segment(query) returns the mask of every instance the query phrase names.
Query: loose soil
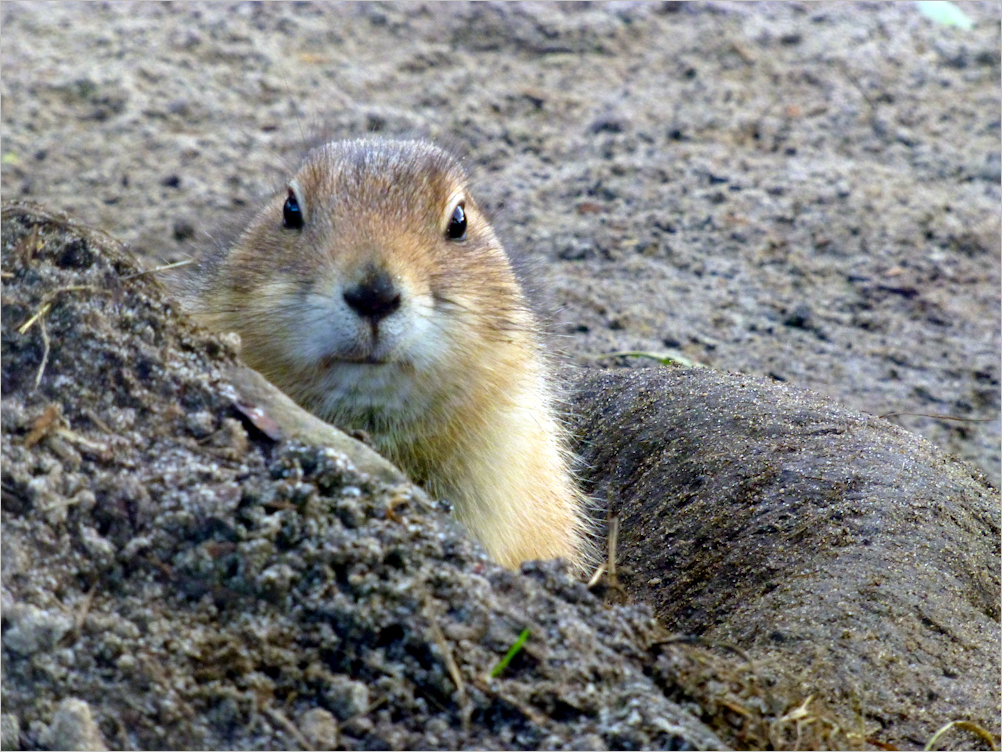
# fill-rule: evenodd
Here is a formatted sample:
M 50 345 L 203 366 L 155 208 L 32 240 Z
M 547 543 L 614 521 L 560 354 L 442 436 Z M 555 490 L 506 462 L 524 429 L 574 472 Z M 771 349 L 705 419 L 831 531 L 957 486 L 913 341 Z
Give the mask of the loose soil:
M 970 31 L 936 24 L 908 4 L 106 4 L 3 3 L 0 189 L 5 198 L 30 198 L 124 239 L 147 267 L 188 257 L 217 241 L 285 178 L 308 141 L 373 133 L 429 136 L 462 152 L 507 247 L 531 266 L 566 363 L 616 369 L 624 402 L 608 419 L 629 450 L 651 385 L 663 374 L 632 375 L 654 361 L 622 352 L 666 354 L 753 378 L 700 376 L 702 393 L 726 406 L 748 389 L 785 411 L 790 405 L 757 378 L 810 388 L 829 400 L 810 420 L 843 406 L 884 419 L 838 418 L 855 433 L 893 422 L 972 465 L 970 472 L 923 444 L 908 449 L 935 473 L 910 477 L 931 493 L 927 516 L 913 519 L 856 498 L 861 528 L 826 526 L 817 541 L 854 550 L 874 573 L 897 535 L 899 559 L 886 575 L 897 587 L 925 565 L 915 541 L 930 520 L 948 520 L 924 588 L 959 577 L 920 614 L 907 593 L 873 581 L 846 600 L 843 580 L 796 582 L 750 570 L 745 611 L 680 577 L 677 590 L 624 580 L 634 594 L 645 592 L 671 628 L 755 647 L 754 660 L 775 662 L 773 696 L 736 659 L 681 652 L 638 605 L 612 612 L 552 566 L 530 567 L 526 578 L 499 573 L 412 487 L 360 473 L 344 453 L 274 442 L 233 405 L 228 344 L 178 327 L 175 310 L 143 281 L 122 285 L 125 263 L 69 236 L 25 262 L 29 225 L 5 229 L 4 268 L 30 275 L 4 290 L 4 746 L 316 746 L 633 746 L 794 744 L 803 732 L 818 744 L 922 746 L 971 694 L 972 718 L 998 734 L 998 583 L 976 569 L 998 573 L 998 495 L 1000 472 L 1000 11 L 997 3 L 957 3 L 975 22 Z M 820 628 L 808 613 L 812 597 L 833 615 L 850 604 L 879 627 L 907 612 L 925 632 L 870 629 L 890 646 L 832 643 L 877 690 L 831 692 L 839 673 L 796 674 L 782 645 L 805 639 L 824 663 L 836 617 Z M 529 623 L 547 637 L 502 692 L 476 684 Z M 825 690 L 841 729 L 787 717 L 816 685 Z M 953 696 L 907 672 L 911 650 L 963 691 Z M 38 391 L 32 387 L 45 350 L 38 322 L 20 340 L 13 332 L 45 304 L 50 350 Z M 56 339 L 60 326 L 80 337 L 110 337 L 111 355 Z M 83 291 L 52 293 L 59 286 L 95 287 L 95 310 L 75 307 Z M 326 619 L 374 650 L 357 650 L 320 627 Z M 600 488 L 625 467 L 619 455 L 588 481 Z M 445 656 L 452 651 L 468 684 L 460 693 Z M 831 487 L 818 487 L 815 512 L 832 509 Z M 783 469 L 754 487 L 783 491 Z M 781 550 L 787 573 L 799 562 L 795 545 Z M 585 389 L 586 418 L 606 403 Z M 390 525 L 400 499 L 411 527 Z M 771 609 L 776 638 L 756 621 Z M 191 490 L 156 498 L 156 484 Z M 585 662 L 566 675 L 551 660 Z M 974 745 L 961 729 L 945 743 Z M 330 605 L 330 587 L 352 596 Z M 891 523 L 885 540 L 867 529 Z

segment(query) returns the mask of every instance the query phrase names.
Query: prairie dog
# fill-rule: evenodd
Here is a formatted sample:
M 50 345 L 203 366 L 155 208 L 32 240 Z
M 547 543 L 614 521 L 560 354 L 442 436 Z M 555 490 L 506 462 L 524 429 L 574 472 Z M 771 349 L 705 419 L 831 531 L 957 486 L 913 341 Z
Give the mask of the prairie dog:
M 457 516 L 495 561 L 513 569 L 526 560 L 563 557 L 580 569 L 587 559 L 588 541 L 585 504 L 572 478 L 539 329 L 501 243 L 468 191 L 468 178 L 456 160 L 444 151 L 423 141 L 358 140 L 329 143 L 310 152 L 284 191 L 273 197 L 228 250 L 207 262 L 192 303 L 196 317 L 211 329 L 240 334 L 243 359 L 306 409 L 345 430 L 363 429 L 379 449 L 429 491 L 452 502 Z

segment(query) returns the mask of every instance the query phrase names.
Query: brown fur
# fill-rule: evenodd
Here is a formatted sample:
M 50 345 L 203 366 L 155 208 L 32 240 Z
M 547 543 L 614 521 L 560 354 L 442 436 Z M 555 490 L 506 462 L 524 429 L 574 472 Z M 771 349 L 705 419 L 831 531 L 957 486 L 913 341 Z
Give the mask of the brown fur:
M 306 224 L 299 230 L 282 225 L 286 190 L 272 199 L 222 258 L 210 259 L 192 297 L 194 313 L 210 328 L 240 333 L 244 359 L 307 409 L 342 428 L 367 430 L 380 450 L 434 494 L 452 500 L 458 517 L 496 561 L 512 568 L 530 559 L 563 557 L 580 567 L 588 556 L 584 504 L 571 475 L 537 324 L 495 232 L 467 192 L 467 178 L 457 162 L 445 152 L 425 142 L 364 140 L 331 143 L 312 151 L 290 184 L 302 200 Z M 374 325 L 345 306 L 342 292 L 373 269 L 388 273 L 402 296 L 400 309 Z M 445 237 L 450 213 L 460 199 L 466 211 L 467 233 L 461 241 Z

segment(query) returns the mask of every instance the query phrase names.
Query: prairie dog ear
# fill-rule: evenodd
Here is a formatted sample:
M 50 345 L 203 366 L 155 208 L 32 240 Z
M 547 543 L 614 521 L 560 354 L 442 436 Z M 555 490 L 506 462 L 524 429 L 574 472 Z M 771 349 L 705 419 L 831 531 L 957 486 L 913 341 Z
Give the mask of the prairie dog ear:
M 288 195 L 283 206 L 283 225 L 286 229 L 299 230 L 307 223 L 309 215 L 309 207 L 305 199 L 304 192 L 298 180 L 294 178 L 288 183 Z

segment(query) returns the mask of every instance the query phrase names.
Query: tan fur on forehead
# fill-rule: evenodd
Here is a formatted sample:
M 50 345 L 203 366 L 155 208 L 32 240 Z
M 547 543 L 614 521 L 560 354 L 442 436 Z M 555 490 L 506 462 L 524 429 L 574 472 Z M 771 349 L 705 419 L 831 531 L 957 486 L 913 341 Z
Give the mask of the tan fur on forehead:
M 434 204 L 444 205 L 458 189 L 465 189 L 468 178 L 458 161 L 452 155 L 429 143 L 420 141 L 384 141 L 377 138 L 325 144 L 308 155 L 301 172 L 307 179 L 327 183 L 326 187 L 333 192 L 347 192 L 371 206 L 380 205 L 388 207 L 411 208 L 416 202 L 430 209 L 437 208 Z

